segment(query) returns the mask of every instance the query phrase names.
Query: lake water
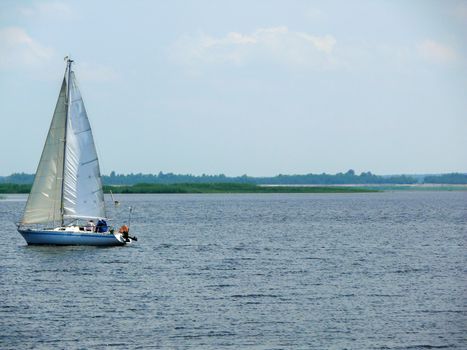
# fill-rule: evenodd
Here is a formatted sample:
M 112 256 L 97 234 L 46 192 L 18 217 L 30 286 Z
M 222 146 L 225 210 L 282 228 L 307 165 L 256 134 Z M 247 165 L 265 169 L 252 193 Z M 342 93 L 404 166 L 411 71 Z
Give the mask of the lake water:
M 12 196 L 0 201 L 0 226 L 4 240 L 1 250 L 0 283 L 0 349 L 95 348 L 222 349 L 467 349 L 467 192 L 385 192 L 365 194 L 139 195 L 119 196 L 122 206 L 111 214 L 118 223 L 128 219 L 128 206 L 134 206 L 131 229 L 140 239 L 132 246 L 107 248 L 83 247 L 47 247 L 27 246 L 13 224 L 22 214 L 25 196 Z

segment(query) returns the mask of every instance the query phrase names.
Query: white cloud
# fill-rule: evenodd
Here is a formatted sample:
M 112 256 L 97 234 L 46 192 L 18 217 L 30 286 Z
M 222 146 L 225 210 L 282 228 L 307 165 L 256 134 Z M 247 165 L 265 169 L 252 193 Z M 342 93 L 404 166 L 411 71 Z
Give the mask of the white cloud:
M 49 19 L 70 19 L 73 13 L 69 5 L 65 3 L 58 1 L 53 2 L 47 2 L 37 3 L 32 6 L 28 7 L 19 7 L 18 10 L 23 16 L 32 17 L 43 17 Z
M 86 81 L 101 82 L 105 82 L 114 81 L 119 79 L 119 75 L 115 71 L 115 70 L 108 66 L 99 65 L 91 63 L 83 62 L 77 64 L 77 70 L 79 74 L 79 80 Z
M 420 43 L 417 48 L 420 55 L 427 60 L 436 63 L 451 63 L 457 61 L 458 55 L 456 51 L 452 48 L 446 45 L 436 41 L 428 39 Z
M 53 55 L 53 49 L 44 46 L 29 36 L 23 28 L 17 27 L 8 27 L 6 28 L 0 29 L 0 69 L 6 69 L 25 66 L 39 66 L 48 61 Z
M 297 33 L 297 35 L 313 44 L 315 48 L 319 51 L 322 51 L 329 54 L 331 53 L 336 43 L 336 41 L 334 37 L 327 35 L 329 36 L 320 37 L 312 36 L 308 34 L 304 33 Z
M 170 50 L 170 55 L 176 62 L 190 66 L 194 66 L 202 64 L 225 64 L 244 65 L 257 62 L 272 63 L 287 66 L 321 69 L 332 68 L 336 63 L 336 58 L 333 54 L 336 43 L 336 39 L 332 35 L 318 36 L 307 33 L 291 31 L 285 26 L 260 28 L 251 33 L 247 34 L 232 32 L 222 37 L 215 37 L 204 34 L 193 36 L 185 36 L 176 41 Z

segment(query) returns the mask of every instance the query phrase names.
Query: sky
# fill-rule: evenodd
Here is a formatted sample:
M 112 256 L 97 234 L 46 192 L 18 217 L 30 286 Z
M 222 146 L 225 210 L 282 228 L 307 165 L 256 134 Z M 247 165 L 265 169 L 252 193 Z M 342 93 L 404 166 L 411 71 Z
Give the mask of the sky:
M 55 105 L 65 68 L 64 56 L 69 55 L 76 61 L 74 67 L 93 130 L 102 173 L 174 173 L 270 176 L 279 174 L 336 173 L 353 169 L 357 172 L 368 171 L 378 174 L 409 174 L 467 172 L 467 1 L 404 1 L 295 1 L 291 0 L 221 1 L 23 1 L 1 0 L 0 8 L 0 176 L 16 172 L 35 173 Z

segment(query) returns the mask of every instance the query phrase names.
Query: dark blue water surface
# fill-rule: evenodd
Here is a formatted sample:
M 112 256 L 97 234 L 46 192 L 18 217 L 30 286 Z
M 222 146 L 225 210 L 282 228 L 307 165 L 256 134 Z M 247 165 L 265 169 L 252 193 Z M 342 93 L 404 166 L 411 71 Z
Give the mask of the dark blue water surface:
M 80 247 L 28 247 L 12 223 L 21 216 L 26 197 L 14 196 L 0 201 L 0 225 L 2 235 L 0 277 L 0 349 L 50 348 L 81 349 L 92 348 L 223 349 L 467 349 L 467 192 L 386 192 L 366 194 L 141 195 L 120 196 L 123 205 L 111 214 L 119 224 L 128 219 L 128 206 L 135 206 L 131 229 L 140 239 L 132 246 L 108 248 Z

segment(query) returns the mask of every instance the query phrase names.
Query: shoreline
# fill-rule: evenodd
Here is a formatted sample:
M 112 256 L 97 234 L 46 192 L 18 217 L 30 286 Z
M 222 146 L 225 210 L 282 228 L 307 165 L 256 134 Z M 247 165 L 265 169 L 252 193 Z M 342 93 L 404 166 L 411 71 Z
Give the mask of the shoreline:
M 300 187 L 294 186 L 263 186 L 251 184 L 227 183 L 206 183 L 194 184 L 190 183 L 188 184 L 138 184 L 130 186 L 104 186 L 104 192 L 109 194 L 111 190 L 115 194 L 138 193 L 159 193 L 163 194 L 190 193 L 194 194 L 198 193 L 202 194 L 217 193 L 361 193 L 380 192 L 374 189 L 340 186 L 342 187 L 328 186 Z
M 189 194 L 232 193 L 368 193 L 390 191 L 467 191 L 467 185 L 433 184 L 333 184 L 326 185 L 308 184 L 292 184 L 288 185 L 276 184 L 262 185 L 235 183 L 195 183 L 173 184 L 143 184 L 128 185 L 127 186 L 115 185 L 103 185 L 104 193 L 109 194 L 111 190 L 115 194 Z M 6 184 L 0 184 L 0 199 L 5 199 L 5 194 L 29 194 L 32 185 Z

